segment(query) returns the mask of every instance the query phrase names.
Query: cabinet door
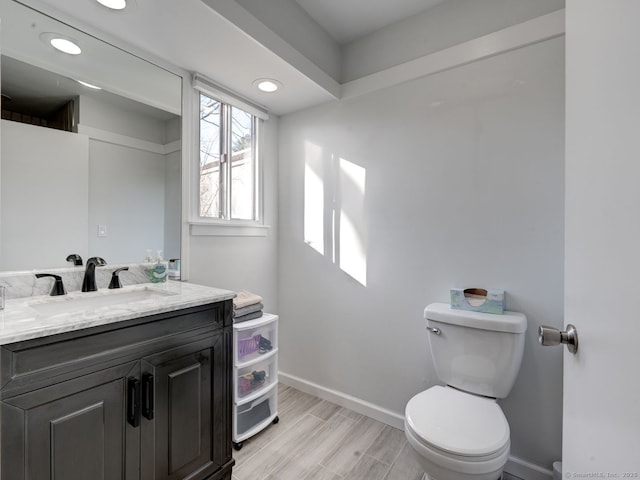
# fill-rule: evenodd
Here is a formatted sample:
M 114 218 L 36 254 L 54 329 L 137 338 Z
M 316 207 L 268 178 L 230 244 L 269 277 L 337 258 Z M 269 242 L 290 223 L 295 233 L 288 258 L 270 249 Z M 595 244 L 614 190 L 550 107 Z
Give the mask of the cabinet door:
M 5 400 L 1 403 L 2 427 L 2 478 L 21 480 L 110 480 L 133 479 L 135 470 L 127 466 L 129 460 L 135 463 L 137 459 L 125 459 L 125 450 L 128 446 L 137 452 L 138 433 L 125 422 L 127 376 L 138 374 L 140 364 L 136 362 L 98 372 Z
M 227 368 L 228 364 L 220 359 L 224 345 L 223 338 L 228 337 L 223 334 L 202 341 L 144 358 L 141 367 L 143 399 L 141 458 L 141 480 L 205 479 L 221 468 L 225 460 L 218 453 L 221 447 L 217 445 L 214 418 L 222 413 L 214 400 L 215 371 Z

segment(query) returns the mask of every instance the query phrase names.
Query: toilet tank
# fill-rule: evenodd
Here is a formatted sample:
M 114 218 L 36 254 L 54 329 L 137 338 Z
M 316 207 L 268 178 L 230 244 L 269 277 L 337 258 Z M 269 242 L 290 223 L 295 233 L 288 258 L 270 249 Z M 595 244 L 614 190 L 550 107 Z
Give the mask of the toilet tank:
M 496 398 L 504 398 L 508 395 L 516 380 L 522 360 L 527 323 L 526 316 L 522 313 L 506 311 L 501 315 L 452 309 L 449 304 L 435 303 L 427 306 L 424 313 L 429 331 L 428 337 L 432 355 L 438 377 L 446 384 L 471 393 Z

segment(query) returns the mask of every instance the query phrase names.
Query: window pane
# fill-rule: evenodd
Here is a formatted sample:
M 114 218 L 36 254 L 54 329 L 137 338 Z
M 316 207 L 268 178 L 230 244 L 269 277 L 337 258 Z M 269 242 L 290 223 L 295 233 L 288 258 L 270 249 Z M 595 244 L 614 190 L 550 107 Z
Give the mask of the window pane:
M 245 219 L 249 220 L 254 218 L 254 150 L 253 119 L 251 115 L 233 106 L 231 112 L 231 140 L 232 144 L 231 161 L 231 219 Z
M 200 211 L 200 217 L 221 218 L 219 193 L 221 179 L 220 174 L 221 140 L 221 103 L 201 94 L 200 99 Z

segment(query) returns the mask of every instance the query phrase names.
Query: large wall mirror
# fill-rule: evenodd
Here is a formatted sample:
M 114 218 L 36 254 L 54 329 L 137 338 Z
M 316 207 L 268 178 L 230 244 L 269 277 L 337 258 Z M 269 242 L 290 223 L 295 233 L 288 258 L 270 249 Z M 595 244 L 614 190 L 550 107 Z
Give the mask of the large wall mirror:
M 0 0 L 0 32 L 2 112 L 0 162 L 0 270 L 26 270 L 68 266 L 65 260 L 68 254 L 77 253 L 83 257 L 102 256 L 110 265 L 143 261 L 147 250 L 162 250 L 164 259 L 180 258 L 181 198 L 181 77 L 40 13 L 13 0 Z M 82 49 L 80 54 L 63 53 L 54 49 L 49 41 L 54 37 L 72 40 Z

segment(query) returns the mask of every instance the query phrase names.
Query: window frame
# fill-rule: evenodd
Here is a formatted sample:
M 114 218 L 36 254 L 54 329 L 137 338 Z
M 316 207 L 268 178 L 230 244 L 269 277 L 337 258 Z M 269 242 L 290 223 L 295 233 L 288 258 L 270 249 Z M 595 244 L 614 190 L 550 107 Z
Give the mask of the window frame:
M 238 236 L 266 236 L 269 226 L 264 224 L 264 204 L 262 146 L 264 121 L 268 120 L 268 115 L 266 111 L 239 98 L 234 97 L 228 92 L 196 74 L 193 78 L 193 101 L 194 111 L 192 116 L 194 128 L 194 143 L 197 147 L 191 164 L 196 168 L 191 177 L 191 183 L 193 190 L 191 197 L 190 234 L 195 235 Z M 201 174 L 200 159 L 201 109 L 200 104 L 202 95 L 219 102 L 223 108 L 228 110 L 228 117 L 230 121 L 232 106 L 252 116 L 252 174 L 253 178 L 252 201 L 253 219 L 216 218 L 200 216 L 200 178 Z M 221 132 L 221 140 L 223 135 L 231 136 L 231 129 L 227 128 L 226 134 Z M 230 138 L 225 138 L 226 145 L 231 145 Z M 229 177 L 232 169 L 227 168 Z

